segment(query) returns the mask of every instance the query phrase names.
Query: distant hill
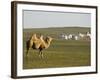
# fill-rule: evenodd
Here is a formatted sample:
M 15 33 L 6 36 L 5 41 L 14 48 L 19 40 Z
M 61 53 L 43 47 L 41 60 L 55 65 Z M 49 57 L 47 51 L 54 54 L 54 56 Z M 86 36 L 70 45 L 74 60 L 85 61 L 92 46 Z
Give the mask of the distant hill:
M 54 28 L 56 27 L 53 27 L 49 28 L 28 28 L 30 29 L 26 28 L 28 29 L 23 29 L 24 33 L 24 35 L 31 34 L 35 33 L 44 35 L 45 36 L 49 36 L 47 35 L 55 37 L 60 35 L 61 34 L 76 34 L 81 33 L 86 34 L 86 32 L 90 32 L 90 28 L 88 27 L 58 27 Z

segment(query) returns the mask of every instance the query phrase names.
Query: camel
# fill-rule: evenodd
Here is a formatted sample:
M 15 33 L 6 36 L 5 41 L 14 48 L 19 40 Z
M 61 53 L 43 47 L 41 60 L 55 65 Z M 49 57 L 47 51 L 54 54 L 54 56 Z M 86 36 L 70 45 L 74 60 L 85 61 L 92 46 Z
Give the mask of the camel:
M 50 45 L 51 42 L 53 38 L 52 38 L 48 36 L 44 39 L 42 34 L 39 38 L 38 38 L 36 34 L 33 34 L 30 38 L 26 43 L 27 52 L 26 53 L 28 56 L 28 52 L 30 48 L 36 49 L 39 50 L 39 54 L 42 58 L 43 56 L 42 50 L 47 49 Z

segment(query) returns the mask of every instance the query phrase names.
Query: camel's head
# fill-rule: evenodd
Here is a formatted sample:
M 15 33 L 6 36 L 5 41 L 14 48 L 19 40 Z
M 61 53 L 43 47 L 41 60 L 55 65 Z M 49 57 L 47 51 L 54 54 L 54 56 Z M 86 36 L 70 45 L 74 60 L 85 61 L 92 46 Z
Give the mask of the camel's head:
M 54 39 L 52 37 L 48 36 L 46 38 L 48 42 L 50 42 Z

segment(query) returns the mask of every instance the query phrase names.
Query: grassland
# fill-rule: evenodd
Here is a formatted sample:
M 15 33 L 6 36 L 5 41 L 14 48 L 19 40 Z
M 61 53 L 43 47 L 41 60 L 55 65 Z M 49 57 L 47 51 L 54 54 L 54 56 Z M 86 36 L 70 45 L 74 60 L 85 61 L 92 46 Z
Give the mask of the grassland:
M 73 28 L 67 27 L 68 28 L 63 27 L 65 28 L 42 28 L 36 29 L 38 28 L 34 29 L 24 29 L 23 32 L 23 53 L 24 51 L 23 56 L 23 69 L 29 69 L 40 68 L 44 68 L 61 67 L 68 67 L 83 66 L 87 66 L 91 65 L 90 62 L 91 64 L 90 57 L 91 59 L 90 54 L 91 56 L 90 51 L 90 41 L 82 40 L 64 40 L 58 39 L 58 36 L 62 33 L 71 34 L 69 33 L 74 34 L 78 34 L 79 32 L 84 33 L 88 32 L 89 30 L 90 32 L 90 28 L 86 28 L 72 27 Z M 44 57 L 43 59 L 40 58 L 38 54 L 38 50 L 36 50 L 30 49 L 28 56 L 27 58 L 25 53 L 26 51 L 26 41 L 32 33 L 43 34 L 41 35 L 47 36 L 48 36 L 48 35 L 53 37 L 54 39 L 51 43 L 50 47 L 47 49 L 43 51 Z

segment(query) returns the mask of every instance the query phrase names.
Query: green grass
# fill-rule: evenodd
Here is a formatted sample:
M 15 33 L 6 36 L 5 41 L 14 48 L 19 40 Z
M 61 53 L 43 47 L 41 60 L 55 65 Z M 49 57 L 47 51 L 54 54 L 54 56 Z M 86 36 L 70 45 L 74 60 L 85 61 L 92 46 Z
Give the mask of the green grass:
M 91 29 L 76 28 L 78 29 L 74 28 L 59 28 L 51 29 L 53 28 L 47 29 L 49 28 L 46 28 L 42 29 L 24 29 L 23 36 L 24 34 L 23 39 L 23 48 L 24 46 L 23 51 L 24 51 L 23 60 L 23 69 L 29 69 L 40 68 L 44 68 L 61 67 L 67 67 L 84 66 L 89 66 L 91 65 L 90 58 L 91 58 L 90 55 L 91 55 L 90 52 L 90 41 L 80 40 L 77 41 L 73 40 L 64 40 L 56 39 L 56 36 L 60 34 L 65 31 L 67 32 L 65 33 L 72 33 L 77 34 L 79 30 L 83 32 L 84 33 L 90 30 Z M 25 43 L 28 38 L 30 37 L 26 34 L 28 34 L 29 32 L 29 35 L 33 33 L 42 34 L 46 36 L 47 35 L 52 36 L 54 39 L 51 43 L 50 47 L 48 49 L 44 50 L 43 51 L 44 58 L 40 58 L 38 54 L 38 50 L 36 50 L 30 49 L 28 56 L 27 58 L 25 53 L 26 51 L 26 45 Z M 69 29 L 71 30 L 66 30 Z

